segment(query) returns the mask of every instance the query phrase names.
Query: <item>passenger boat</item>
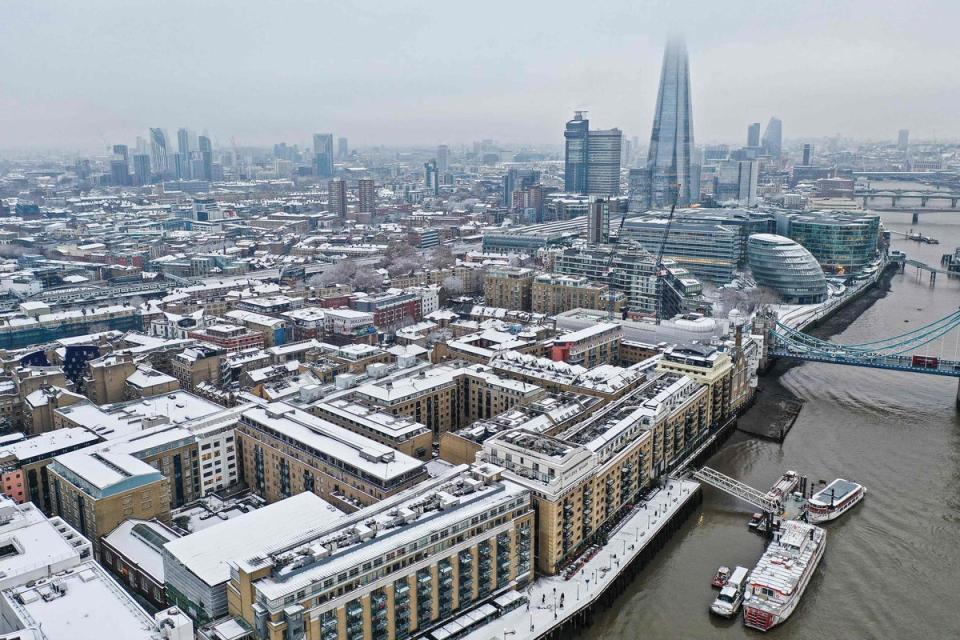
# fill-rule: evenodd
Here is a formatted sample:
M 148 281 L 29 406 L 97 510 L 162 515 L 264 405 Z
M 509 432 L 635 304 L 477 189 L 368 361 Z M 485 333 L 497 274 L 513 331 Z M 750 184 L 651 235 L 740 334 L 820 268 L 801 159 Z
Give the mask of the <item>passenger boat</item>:
M 866 491 L 864 487 L 857 483 L 843 479 L 836 479 L 806 501 L 806 520 L 811 523 L 819 523 L 834 520 L 840 516 L 862 500 Z
M 816 568 L 823 556 L 826 544 L 826 531 L 820 527 L 794 520 L 789 520 L 783 523 L 780 534 L 769 546 L 751 573 L 745 590 L 743 619 L 746 626 L 764 631 L 784 622 L 796 608 Z
M 730 574 L 730 569 L 725 566 L 720 566 L 711 582 L 711 586 L 715 588 L 721 588 L 725 585 Z

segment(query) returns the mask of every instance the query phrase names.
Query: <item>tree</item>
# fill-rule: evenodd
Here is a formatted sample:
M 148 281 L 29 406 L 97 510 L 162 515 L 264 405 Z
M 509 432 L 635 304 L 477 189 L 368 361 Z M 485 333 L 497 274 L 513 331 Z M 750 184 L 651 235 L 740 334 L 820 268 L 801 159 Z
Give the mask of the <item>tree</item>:
M 400 257 L 387 265 L 387 270 L 391 276 L 400 275 L 406 275 L 414 272 L 423 266 L 422 259 L 418 255 Z
M 377 291 L 383 286 L 383 279 L 380 273 L 374 270 L 362 269 L 356 272 L 351 282 L 355 290 L 362 291 Z
M 446 268 L 454 264 L 455 260 L 453 253 L 450 247 L 445 245 L 440 245 L 430 250 L 427 257 L 427 263 L 430 268 L 435 269 L 441 269 Z
M 351 260 L 344 260 L 336 264 L 319 275 L 321 284 L 325 285 L 342 283 L 347 284 L 351 283 L 357 271 L 357 266 L 355 262 Z
M 463 282 L 461 278 L 454 276 L 446 277 L 442 282 L 442 286 L 445 293 L 451 296 L 455 296 L 461 294 L 463 291 Z
M 402 258 L 410 258 L 419 256 L 417 250 L 411 245 L 404 242 L 392 242 L 387 247 L 383 255 L 383 266 L 387 266 Z

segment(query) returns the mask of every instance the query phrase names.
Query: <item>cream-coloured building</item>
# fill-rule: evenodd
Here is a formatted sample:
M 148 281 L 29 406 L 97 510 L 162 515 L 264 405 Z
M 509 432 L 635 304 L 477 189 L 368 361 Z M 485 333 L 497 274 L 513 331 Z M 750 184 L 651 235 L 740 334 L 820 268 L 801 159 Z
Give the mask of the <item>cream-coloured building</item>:
M 486 305 L 524 311 L 530 311 L 532 302 L 532 288 L 536 272 L 531 268 L 507 266 L 496 266 L 487 270 L 484 282 L 484 296 Z
M 595 283 L 583 276 L 564 275 L 547 273 L 536 276 L 532 286 L 532 312 L 552 315 L 579 308 L 601 310 L 609 310 L 612 296 L 613 310 L 618 317 L 625 303 L 625 296 L 620 292 L 611 292 L 606 284 Z
M 562 570 L 564 562 L 595 541 L 605 525 L 613 523 L 635 502 L 640 492 L 662 475 L 686 453 L 708 429 L 706 387 L 683 375 L 651 372 L 642 386 L 617 403 L 613 403 L 590 418 L 554 436 L 522 429 L 507 431 L 486 440 L 479 458 L 486 462 L 505 467 L 504 475 L 531 489 L 537 514 L 536 558 L 538 571 L 552 575 Z
M 408 491 L 320 528 L 304 530 L 232 562 L 228 595 L 230 614 L 243 620 L 260 640 L 300 638 L 307 640 L 402 640 L 422 633 L 496 598 L 505 608 L 522 605 L 526 597 L 516 592 L 533 578 L 532 545 L 534 518 L 528 489 L 501 477 L 502 469 L 490 465 L 459 466 Z

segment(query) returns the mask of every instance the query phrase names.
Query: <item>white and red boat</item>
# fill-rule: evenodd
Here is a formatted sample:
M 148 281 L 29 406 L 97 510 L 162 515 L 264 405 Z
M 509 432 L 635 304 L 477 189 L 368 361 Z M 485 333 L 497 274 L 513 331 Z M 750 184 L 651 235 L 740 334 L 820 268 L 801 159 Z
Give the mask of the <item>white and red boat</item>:
M 836 479 L 806 501 L 806 517 L 808 522 L 813 523 L 827 522 L 837 518 L 861 501 L 866 491 L 864 487 L 857 483 L 843 479 Z
M 751 573 L 746 586 L 743 614 L 745 626 L 766 631 L 784 622 L 796 608 L 816 568 L 823 556 L 826 544 L 826 533 L 824 529 L 810 524 L 792 520 L 784 521 L 778 536 L 769 546 Z

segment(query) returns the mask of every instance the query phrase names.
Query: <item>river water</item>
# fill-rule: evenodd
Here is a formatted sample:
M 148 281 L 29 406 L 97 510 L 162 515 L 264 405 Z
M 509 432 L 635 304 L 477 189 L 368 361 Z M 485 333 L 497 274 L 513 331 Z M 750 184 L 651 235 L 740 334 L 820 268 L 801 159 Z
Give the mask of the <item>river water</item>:
M 737 432 L 706 464 L 765 491 L 785 469 L 794 469 L 815 481 L 844 477 L 861 482 L 869 489 L 863 503 L 828 526 L 828 544 L 825 556 L 800 605 L 786 624 L 767 634 L 773 638 L 824 640 L 835 638 L 960 638 L 960 418 L 956 409 L 957 379 L 806 362 L 788 369 L 778 382 L 806 402 L 784 444 L 761 441 Z M 651 639 L 754 638 L 763 635 L 745 628 L 740 617 L 726 622 L 707 612 L 716 592 L 708 584 L 718 565 L 753 567 L 765 547 L 761 537 L 749 532 L 746 525 L 752 508 L 707 486 L 702 507 L 610 609 L 597 615 L 585 637 L 622 640 Z M 910 268 L 893 277 L 888 291 L 845 328 L 841 319 L 833 323 L 834 341 L 855 343 L 896 335 L 946 315 L 960 307 L 960 280 L 940 276 L 933 289 Z M 941 241 L 937 246 L 894 239 L 893 247 L 932 265 L 939 265 L 941 255 L 960 245 L 960 212 L 920 215 L 921 225 L 910 225 L 910 214 L 883 214 L 885 226 L 898 232 L 914 228 Z M 955 338 L 951 337 L 942 355 L 955 357 Z M 938 355 L 939 343 L 923 352 Z

